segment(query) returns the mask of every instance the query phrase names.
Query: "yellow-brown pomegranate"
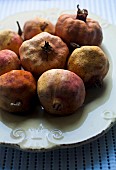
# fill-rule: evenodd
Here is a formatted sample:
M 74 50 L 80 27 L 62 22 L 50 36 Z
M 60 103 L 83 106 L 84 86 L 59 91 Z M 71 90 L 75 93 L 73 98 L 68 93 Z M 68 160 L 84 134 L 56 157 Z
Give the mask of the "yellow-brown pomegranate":
M 101 48 L 97 46 L 83 46 L 83 47 L 75 49 L 70 56 L 68 60 L 67 67 L 68 70 L 72 71 L 82 78 L 82 79 L 87 86 L 90 85 L 101 85 L 103 81 L 103 80 L 107 73 L 109 69 L 109 62 L 108 58 Z

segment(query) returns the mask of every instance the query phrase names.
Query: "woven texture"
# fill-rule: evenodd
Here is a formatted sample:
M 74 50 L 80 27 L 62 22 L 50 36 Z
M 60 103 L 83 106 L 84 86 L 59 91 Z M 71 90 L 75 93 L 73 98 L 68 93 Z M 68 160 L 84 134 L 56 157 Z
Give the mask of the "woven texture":
M 22 151 L 4 146 L 0 146 L 0 170 L 101 170 L 99 169 L 106 170 L 116 170 L 116 126 L 114 126 L 103 136 L 96 140 L 88 144 L 78 147 L 63 149 L 59 149 L 52 151 L 37 153 L 31 153 Z M 53 8 L 70 9 L 74 9 L 78 2 L 82 8 L 83 7 L 88 9 L 92 12 L 96 14 L 109 21 L 109 23 L 116 25 L 116 1 L 114 0 L 78 0 L 79 1 L 71 0 L 0 0 L 0 20 L 1 20 L 10 15 L 12 15 L 18 12 L 28 11 L 33 10 L 41 10 L 49 8 Z
M 1 12 L 0 16 L 0 20 L 10 15 L 20 12 L 34 10 L 45 10 L 49 8 L 59 8 L 64 10 L 65 9 L 74 9 L 72 10 L 76 9 L 77 3 L 83 8 L 87 8 L 89 12 L 95 13 L 96 14 L 102 16 L 102 18 L 107 20 L 111 23 L 116 25 L 116 17 L 115 19 L 116 13 L 116 1 L 114 0 L 78 0 L 79 1 L 73 0 L 0 0 L 0 12 Z
M 14 149 L 5 147 L 0 147 L 0 170 L 98 170 L 102 169 L 103 170 L 107 170 L 111 169 L 112 170 L 116 170 L 116 126 L 113 126 L 109 132 L 100 138 L 88 144 L 84 145 L 80 147 L 67 149 L 60 149 L 52 151 L 39 153 L 35 153 L 23 152 L 19 150 Z

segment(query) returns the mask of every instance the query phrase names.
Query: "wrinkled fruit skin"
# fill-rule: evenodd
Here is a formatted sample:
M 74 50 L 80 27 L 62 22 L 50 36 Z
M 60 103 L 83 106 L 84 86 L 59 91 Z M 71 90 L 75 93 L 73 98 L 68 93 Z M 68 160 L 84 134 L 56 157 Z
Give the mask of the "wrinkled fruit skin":
M 49 32 L 51 34 L 55 34 L 55 26 L 48 20 L 41 18 L 36 18 L 32 20 L 30 20 L 25 22 L 23 29 L 23 32 L 24 40 L 26 40 L 30 39 L 36 35 L 42 32 Z
M 24 69 L 31 72 L 35 77 L 39 77 L 42 73 L 50 69 L 57 68 L 63 68 L 66 66 L 66 62 L 69 55 L 69 50 L 67 46 L 62 40 L 60 37 L 52 35 L 46 32 L 43 32 L 35 36 L 31 39 L 24 42 L 23 43 L 20 48 L 19 51 L 21 63 Z M 47 53 L 42 47 L 44 47 L 45 43 L 45 41 L 49 43 L 50 47 L 50 51 L 49 49 Z
M 0 53 L 0 75 L 1 75 L 8 72 L 12 70 L 20 70 L 21 68 L 20 60 L 19 59 L 17 55 L 17 54 L 10 50 L 4 49 L 6 50 L 1 50 Z
M 36 82 L 31 73 L 23 70 L 13 70 L 0 76 L 0 108 L 1 108 L 6 111 L 11 112 L 23 112 L 28 111 L 31 107 L 32 101 L 33 101 L 36 94 Z
M 83 46 L 83 47 L 76 49 L 73 52 L 70 56 L 68 60 L 67 67 L 67 69 L 75 73 L 82 78 L 83 82 L 87 85 L 85 86 L 89 86 L 99 83 L 97 84 L 102 83 L 103 80 L 107 73 L 109 69 L 109 61 L 107 57 L 100 47 L 96 46 Z
M 45 110 L 51 114 L 56 115 L 67 115 L 71 114 L 75 111 L 80 107 L 81 107 L 84 101 L 85 97 L 85 89 L 84 84 L 80 77 L 78 76 L 74 73 L 67 70 L 61 69 L 52 69 L 43 73 L 38 80 L 37 85 L 37 91 L 39 99 L 41 103 Z
M 90 18 L 88 18 L 87 17 L 86 22 L 82 21 L 83 20 L 76 19 L 76 15 L 70 14 L 63 14 L 58 18 L 55 29 L 55 34 L 60 37 L 69 45 L 71 44 L 69 43 L 75 43 L 81 46 L 86 45 L 97 45 L 99 46 L 102 42 L 103 36 L 101 27 L 98 22 Z
M 0 50 L 8 49 L 14 51 L 18 56 L 19 52 L 19 48 L 21 45 L 23 41 L 22 38 L 18 35 L 19 34 L 15 32 L 10 30 L 2 30 L 4 31 L 0 31 Z

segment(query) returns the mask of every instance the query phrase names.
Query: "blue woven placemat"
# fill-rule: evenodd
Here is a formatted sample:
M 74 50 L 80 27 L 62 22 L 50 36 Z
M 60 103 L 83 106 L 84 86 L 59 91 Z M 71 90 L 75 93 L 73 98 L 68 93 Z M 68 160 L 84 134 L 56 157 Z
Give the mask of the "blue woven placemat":
M 21 151 L 13 148 L 4 147 L 0 147 L 0 170 L 98 170 L 102 169 L 103 170 L 107 170 L 111 169 L 112 170 L 116 170 L 116 126 L 114 126 L 103 136 L 96 140 L 88 144 L 78 147 L 63 149 L 59 149 L 51 151 L 45 152 L 36 153 L 28 152 Z
M 116 1 L 114 0 L 77 0 L 0 0 L 0 20 L 1 20 L 10 15 L 12 15 L 16 13 L 27 11 L 36 10 L 46 10 L 49 8 L 59 8 L 65 10 L 76 10 L 77 3 L 78 4 L 79 4 L 81 8 L 85 8 L 89 10 L 88 11 L 100 16 L 104 19 L 108 20 L 110 22 L 108 23 L 115 24 L 116 26 Z

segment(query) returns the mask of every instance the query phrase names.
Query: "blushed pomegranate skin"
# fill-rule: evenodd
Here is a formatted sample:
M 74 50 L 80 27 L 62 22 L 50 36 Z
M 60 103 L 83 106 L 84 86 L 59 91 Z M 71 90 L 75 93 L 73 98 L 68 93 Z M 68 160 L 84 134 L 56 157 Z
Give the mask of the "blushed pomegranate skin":
M 97 45 L 97 46 L 101 45 L 103 38 L 102 28 L 101 27 L 98 22 L 90 18 L 88 18 L 87 17 L 86 22 L 82 21 L 83 20 L 76 19 L 76 15 L 74 14 L 63 14 L 58 18 L 55 29 L 55 34 L 63 39 L 64 41 L 65 42 L 70 45 L 72 42 L 77 44 L 81 46 L 88 45 Z
M 50 69 L 53 69 L 60 68 L 58 69 L 65 68 L 67 59 L 69 55 L 69 50 L 67 46 L 62 40 L 60 37 L 56 36 L 53 35 L 47 32 L 43 32 L 39 34 L 28 40 L 24 41 L 19 50 L 21 64 L 24 69 L 30 72 L 35 76 L 33 77 L 39 78 L 40 75 L 46 71 Z
M 67 115 L 71 114 L 75 111 L 80 107 L 81 107 L 84 102 L 85 96 L 85 87 L 83 82 L 81 78 L 74 73 L 70 71 L 62 69 L 52 69 L 43 73 L 38 80 L 37 85 L 37 91 L 40 102 L 46 111 L 54 115 Z
M 18 55 L 14 52 L 10 50 L 6 49 L 5 50 L 1 50 L 0 53 L 0 75 L 1 75 L 8 72 L 12 70 L 20 70 L 21 68 L 20 59 L 19 61 Z
M 37 17 L 36 18 L 29 20 L 24 23 L 23 32 L 24 36 L 24 40 L 28 40 L 30 39 L 36 35 L 42 32 L 49 32 L 51 34 L 55 34 L 55 27 L 49 20 Z
M 18 56 L 19 54 L 19 49 L 21 45 L 23 42 L 22 38 L 20 37 L 22 36 L 17 35 L 19 34 L 11 30 L 1 30 L 0 33 L 0 50 L 8 49 L 14 51 Z

